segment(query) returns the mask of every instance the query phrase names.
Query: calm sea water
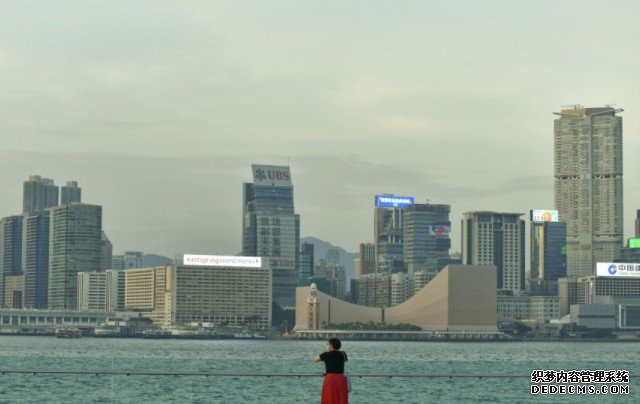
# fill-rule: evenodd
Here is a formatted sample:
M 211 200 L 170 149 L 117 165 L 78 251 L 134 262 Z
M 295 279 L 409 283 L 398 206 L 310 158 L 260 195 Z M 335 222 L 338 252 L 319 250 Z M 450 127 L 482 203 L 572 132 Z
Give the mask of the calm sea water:
M 477 373 L 529 375 L 533 369 L 623 369 L 631 371 L 629 396 L 531 396 L 529 378 L 499 379 L 388 379 L 366 378 L 353 380 L 352 403 L 517 402 L 640 402 L 640 343 L 459 343 L 407 342 L 357 342 L 344 341 L 344 349 L 350 356 L 350 372 L 367 373 Z M 13 337 L 1 336 L 0 341 L 0 368 L 88 370 L 171 371 L 308 372 L 323 372 L 323 364 L 312 362 L 312 358 L 327 346 L 323 341 L 202 341 L 121 339 L 84 339 L 59 340 L 52 337 Z M 131 403 L 153 402 L 158 403 L 308 403 L 319 402 L 322 378 L 181 377 L 30 375 L 0 375 L 0 402 Z

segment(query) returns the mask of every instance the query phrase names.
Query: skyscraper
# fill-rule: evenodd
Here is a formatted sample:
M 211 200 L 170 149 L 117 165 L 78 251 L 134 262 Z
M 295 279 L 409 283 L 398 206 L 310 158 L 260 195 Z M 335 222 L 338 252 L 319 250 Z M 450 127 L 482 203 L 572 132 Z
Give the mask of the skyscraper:
M 128 269 L 141 268 L 143 267 L 143 257 L 144 253 L 141 251 L 126 251 L 123 253 L 124 265 L 124 269 Z
M 611 262 L 618 254 L 623 242 L 623 177 L 622 154 L 622 118 L 615 114 L 623 110 L 609 107 L 595 108 L 585 108 L 578 106 L 570 109 L 562 109 L 554 123 L 555 153 L 555 202 L 560 221 L 567 222 L 567 276 L 590 276 L 595 274 L 595 263 L 600 262 Z
M 63 205 L 51 209 L 49 262 L 48 309 L 76 309 L 77 297 L 77 273 L 82 271 L 87 272 L 99 271 L 101 267 L 102 206 L 79 203 L 68 205 Z
M 462 221 L 462 265 L 497 265 L 497 289 L 506 290 L 516 293 L 524 291 L 525 275 L 525 222 L 520 218 L 523 214 L 488 212 L 466 212 Z
M 365 275 L 372 274 L 376 272 L 376 255 L 375 244 L 371 243 L 361 243 L 359 249 L 359 257 L 355 260 L 357 261 L 356 270 L 356 277 L 360 277 Z
M 76 181 L 68 181 L 65 186 L 62 186 L 61 191 L 61 199 L 60 204 L 62 205 L 74 203 L 81 203 L 81 189 Z
M 109 269 L 105 271 L 106 275 L 106 309 L 109 311 L 120 311 L 124 309 L 125 303 L 125 271 L 122 270 Z
M 327 251 L 325 258 L 328 264 L 339 264 L 340 262 L 340 250 L 336 247 L 331 246 Z
M 426 270 L 434 272 L 438 271 L 437 259 L 448 257 L 451 241 L 449 237 L 451 225 L 449 218 L 450 205 L 424 203 L 426 204 L 414 204 L 404 209 L 403 216 L 403 253 L 405 265 L 410 274 L 420 271 Z
M 46 211 L 25 213 L 23 220 L 22 251 L 22 268 L 25 278 L 25 307 L 30 308 L 43 309 L 47 308 L 48 292 L 49 258 L 50 216 L 50 210 L 44 210 Z
M 10 276 L 14 276 L 21 275 L 22 243 L 22 227 L 23 223 L 22 216 L 11 216 L 0 219 L 0 305 L 4 305 L 5 299 L 5 279 Z
M 412 205 L 414 201 L 414 197 L 399 196 L 384 194 L 375 196 L 374 221 L 374 239 L 376 255 L 376 272 L 385 273 L 390 273 L 399 272 L 404 270 L 403 244 L 403 212 L 406 207 Z
M 313 276 L 314 260 L 314 244 L 304 242 L 302 243 L 299 257 L 298 271 L 299 269 L 299 280 L 304 282 L 309 278 Z
M 530 270 L 529 291 L 531 295 L 540 295 L 555 296 L 558 292 L 557 278 L 566 277 L 566 223 L 562 222 L 536 222 L 532 221 L 530 226 L 530 241 L 531 245 L 530 254 L 531 269 Z
M 108 238 L 104 231 L 102 231 L 101 236 L 101 271 L 105 271 L 105 270 L 114 268 L 113 265 L 113 245 Z M 123 267 L 119 269 L 124 269 Z
M 41 212 L 48 208 L 53 207 L 58 205 L 59 189 L 54 183 L 52 179 L 44 178 L 38 175 L 29 176 L 29 180 L 24 182 L 23 189 L 23 213 L 34 212 Z
M 638 210 L 637 211 L 637 217 L 635 221 L 635 236 L 636 238 L 640 238 L 640 209 Z
M 265 265 L 272 269 L 273 283 L 273 300 L 284 306 L 293 306 L 295 302 L 295 292 L 300 246 L 300 218 L 295 212 L 294 207 L 293 186 L 291 180 L 290 168 L 286 166 L 252 165 L 254 183 L 245 183 L 243 187 L 243 256 L 261 256 L 265 261 Z

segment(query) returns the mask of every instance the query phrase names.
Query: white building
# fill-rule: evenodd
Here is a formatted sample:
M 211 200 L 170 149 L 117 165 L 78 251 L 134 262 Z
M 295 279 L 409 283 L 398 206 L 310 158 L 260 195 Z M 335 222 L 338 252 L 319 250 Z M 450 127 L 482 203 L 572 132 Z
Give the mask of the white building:
M 396 273 L 391 275 L 391 306 L 395 306 L 402 303 L 407 300 L 414 295 L 414 285 L 413 276 L 409 274 L 405 273 Z
M 498 268 L 497 283 L 498 290 L 507 290 L 517 294 L 525 290 L 525 222 L 521 218 L 522 214 L 514 213 L 480 212 L 466 212 L 462 221 L 462 265 L 494 265 Z
M 102 272 L 79 272 L 77 275 L 77 308 L 80 310 L 106 310 L 106 273 Z
M 123 270 L 118 270 L 110 269 L 105 272 L 106 276 L 106 309 L 112 311 L 123 310 L 125 306 L 125 274 Z

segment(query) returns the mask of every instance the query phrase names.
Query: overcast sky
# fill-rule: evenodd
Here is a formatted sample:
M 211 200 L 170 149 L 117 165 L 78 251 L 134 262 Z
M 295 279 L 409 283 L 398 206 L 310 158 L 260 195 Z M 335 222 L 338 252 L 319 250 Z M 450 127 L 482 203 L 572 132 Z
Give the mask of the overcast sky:
M 0 217 L 22 212 L 22 182 L 34 173 L 53 178 L 58 185 L 75 179 L 83 189 L 83 201 L 103 205 L 103 226 L 116 251 L 139 250 L 172 256 L 182 252 L 235 254 L 241 250 L 242 182 L 251 181 L 251 164 L 290 164 L 303 236 L 315 236 L 354 251 L 360 242 L 372 241 L 374 194 L 395 193 L 452 205 L 453 250 L 459 250 L 461 213 L 472 210 L 493 210 L 525 213 L 530 208 L 553 208 L 553 113 L 566 103 L 593 106 L 612 104 L 624 109 L 624 181 L 626 238 L 631 235 L 635 210 L 640 208 L 640 79 L 640 8 L 636 2 L 574 1 L 233 1 L 13 1 L 1 1 L 0 26 Z

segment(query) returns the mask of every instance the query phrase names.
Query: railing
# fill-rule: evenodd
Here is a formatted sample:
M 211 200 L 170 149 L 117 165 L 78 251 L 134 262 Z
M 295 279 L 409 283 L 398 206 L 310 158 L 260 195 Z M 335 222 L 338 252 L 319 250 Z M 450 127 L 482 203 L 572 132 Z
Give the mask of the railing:
M 180 376 L 193 377 L 269 377 L 314 377 L 325 376 L 321 373 L 297 373 L 275 372 L 167 372 L 145 371 L 126 371 L 120 370 L 116 371 L 102 370 L 97 371 L 83 370 L 54 370 L 22 369 L 0 369 L 0 375 L 11 374 L 27 374 L 36 375 L 40 374 L 71 375 L 89 375 L 93 376 L 108 375 L 131 376 L 172 376 L 176 377 Z M 479 379 L 490 378 L 530 378 L 530 375 L 514 374 L 481 374 L 477 373 L 455 374 L 427 373 L 353 373 L 349 372 L 348 375 L 354 378 L 446 378 L 450 379 L 457 378 L 475 378 Z

